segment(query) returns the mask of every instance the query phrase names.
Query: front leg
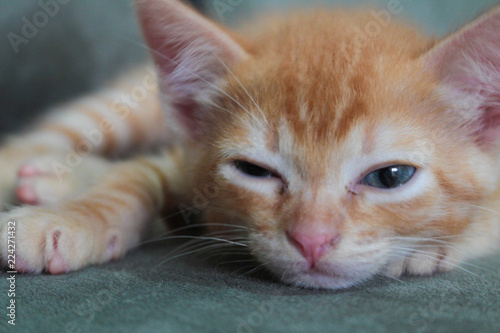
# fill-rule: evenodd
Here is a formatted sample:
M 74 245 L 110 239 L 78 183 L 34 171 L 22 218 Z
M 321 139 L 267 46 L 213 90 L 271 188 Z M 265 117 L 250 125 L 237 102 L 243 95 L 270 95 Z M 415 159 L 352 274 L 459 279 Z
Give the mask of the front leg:
M 8 236 L 15 234 L 16 268 L 19 272 L 39 273 L 45 271 L 55 275 L 79 269 L 88 265 L 104 262 L 121 257 L 130 249 L 138 245 L 142 235 L 166 204 L 174 202 L 175 185 L 179 178 L 181 156 L 177 153 L 119 163 L 112 167 L 99 183 L 91 188 L 79 198 L 64 202 L 56 207 L 20 207 L 0 215 L 0 245 L 2 264 L 8 265 Z M 15 232 L 11 227 L 15 223 Z

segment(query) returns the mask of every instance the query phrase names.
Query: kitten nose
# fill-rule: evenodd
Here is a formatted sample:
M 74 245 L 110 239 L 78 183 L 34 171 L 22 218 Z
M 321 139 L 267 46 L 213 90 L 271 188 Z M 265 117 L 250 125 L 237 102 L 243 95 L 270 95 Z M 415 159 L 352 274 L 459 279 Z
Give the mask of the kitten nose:
M 317 261 L 340 240 L 340 234 L 334 231 L 304 231 L 297 229 L 287 232 L 287 237 L 291 244 L 295 246 L 306 260 L 312 265 Z

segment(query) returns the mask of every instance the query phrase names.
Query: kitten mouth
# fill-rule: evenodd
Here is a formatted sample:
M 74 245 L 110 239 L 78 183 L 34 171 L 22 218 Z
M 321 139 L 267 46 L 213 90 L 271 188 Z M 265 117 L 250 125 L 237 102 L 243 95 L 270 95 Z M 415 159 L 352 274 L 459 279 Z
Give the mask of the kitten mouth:
M 337 270 L 330 268 L 328 269 L 320 266 L 316 263 L 312 263 L 307 269 L 304 269 L 302 273 L 309 276 L 313 277 L 330 278 L 344 278 L 345 276 L 337 271 Z
M 358 282 L 354 277 L 344 274 L 334 269 L 328 269 L 315 266 L 314 267 L 310 267 L 294 274 L 294 276 L 289 278 L 288 281 L 295 285 L 308 288 L 321 289 L 342 289 L 350 287 Z
M 312 266 L 303 273 L 312 276 L 323 277 L 328 278 L 326 277 L 333 278 L 339 278 L 344 276 L 335 271 L 322 269 L 317 267 L 318 266 Z

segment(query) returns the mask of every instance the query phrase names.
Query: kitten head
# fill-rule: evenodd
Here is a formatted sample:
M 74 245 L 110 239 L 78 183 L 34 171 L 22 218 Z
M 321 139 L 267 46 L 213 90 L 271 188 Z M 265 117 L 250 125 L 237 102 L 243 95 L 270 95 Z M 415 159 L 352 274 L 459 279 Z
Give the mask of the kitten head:
M 320 11 L 277 18 L 243 39 L 205 19 L 183 4 L 172 0 L 137 0 L 140 20 L 159 70 L 166 113 L 187 149 L 189 165 L 197 187 L 213 186 L 219 194 L 207 204 L 204 215 L 212 230 L 234 235 L 227 227 L 217 227 L 216 223 L 242 226 L 252 254 L 270 270 L 285 281 L 298 285 L 322 288 L 342 288 L 356 284 L 376 274 L 426 274 L 451 268 L 466 256 L 481 254 L 492 247 L 493 237 L 488 227 L 497 222 L 483 208 L 497 190 L 500 174 L 497 170 L 500 140 L 500 36 L 500 9 L 496 10 L 438 44 L 430 42 L 404 26 L 390 25 L 372 36 L 360 39 L 361 28 L 374 20 L 370 14 Z

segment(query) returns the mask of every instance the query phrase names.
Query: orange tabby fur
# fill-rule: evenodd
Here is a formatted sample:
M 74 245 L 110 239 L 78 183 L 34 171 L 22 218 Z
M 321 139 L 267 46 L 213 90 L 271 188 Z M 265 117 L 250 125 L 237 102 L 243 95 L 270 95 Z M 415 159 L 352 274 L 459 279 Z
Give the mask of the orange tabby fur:
M 60 273 L 122 256 L 126 250 L 138 244 L 141 233 L 166 204 L 171 208 L 196 205 L 198 189 L 212 189 L 216 194 L 202 208 L 208 232 L 246 247 L 271 271 L 288 283 L 317 288 L 345 288 L 376 275 L 426 274 L 451 269 L 464 260 L 491 252 L 500 242 L 500 222 L 497 207 L 500 200 L 499 142 L 475 127 L 479 119 L 496 127 L 497 123 L 476 111 L 474 103 L 485 102 L 475 95 L 468 99 L 470 106 L 450 97 L 453 92 L 441 66 L 444 59 L 451 63 L 449 48 L 461 43 L 461 38 L 473 32 L 483 39 L 484 22 L 500 28 L 500 8 L 441 43 L 430 40 L 402 24 L 394 23 L 359 45 L 359 29 L 374 19 L 369 13 L 320 10 L 277 17 L 243 37 L 216 26 L 177 1 L 169 0 L 137 0 L 139 16 L 159 70 L 161 98 L 167 125 L 159 119 L 154 92 L 126 122 L 130 132 L 129 143 L 120 150 L 161 140 L 164 130 L 178 135 L 168 140 L 177 148 L 166 150 L 162 156 L 104 165 L 91 178 L 100 180 L 95 186 L 67 189 L 77 191 L 79 196 L 53 207 L 28 207 L 15 209 L 2 215 L 1 221 L 18 220 L 20 271 Z M 407 184 L 392 190 L 375 189 L 359 183 L 364 176 L 380 168 L 409 163 L 419 170 Z M 245 160 L 265 167 L 280 177 L 268 179 L 251 179 L 234 169 L 233 160 Z M 303 233 L 329 237 L 314 261 L 300 243 Z M 39 130 L 61 134 L 76 148 L 82 139 L 77 129 L 56 124 L 42 125 Z M 112 130 L 95 152 L 113 156 L 119 143 Z M 76 104 L 64 108 L 78 110 L 97 124 L 103 115 Z M 146 129 L 153 134 L 145 141 Z

